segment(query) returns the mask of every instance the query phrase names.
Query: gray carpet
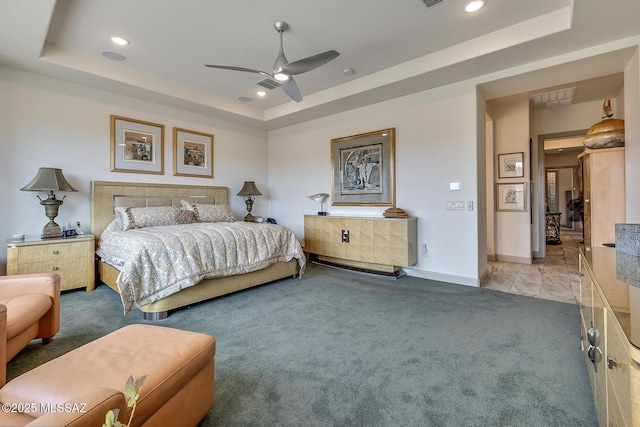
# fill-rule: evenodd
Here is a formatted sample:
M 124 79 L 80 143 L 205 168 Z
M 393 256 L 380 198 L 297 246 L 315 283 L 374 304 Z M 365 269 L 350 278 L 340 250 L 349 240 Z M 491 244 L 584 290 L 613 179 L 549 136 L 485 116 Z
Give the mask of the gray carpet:
M 397 280 L 383 279 L 309 264 L 302 280 L 283 280 L 185 308 L 157 324 L 212 334 L 217 340 L 214 406 L 202 422 L 202 426 L 560 426 L 597 426 L 597 421 L 585 361 L 579 347 L 580 316 L 577 306 L 499 292 L 408 277 Z M 62 295 L 62 328 L 52 344 L 43 347 L 36 340 L 7 365 L 10 379 L 29 369 L 129 323 L 146 323 L 137 310 L 124 317 L 118 295 L 103 285 L 93 292 L 75 291 Z

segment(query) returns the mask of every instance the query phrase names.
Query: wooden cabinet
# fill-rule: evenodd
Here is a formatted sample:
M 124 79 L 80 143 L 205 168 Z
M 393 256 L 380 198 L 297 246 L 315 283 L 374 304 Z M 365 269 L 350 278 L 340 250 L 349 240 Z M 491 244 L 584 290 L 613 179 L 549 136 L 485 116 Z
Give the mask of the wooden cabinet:
M 59 274 L 61 279 L 61 290 L 66 290 L 85 287 L 91 291 L 95 285 L 95 262 L 94 255 L 95 245 L 94 236 L 79 236 L 74 238 L 60 239 L 29 240 L 18 242 L 7 241 L 7 275 L 53 272 Z
M 600 246 L 604 243 L 615 243 L 615 223 L 625 223 L 626 198 L 625 193 L 625 154 L 624 147 L 592 150 L 587 149 L 578 156 L 583 168 L 584 225 L 584 245 L 593 247 Z
M 604 355 L 606 354 L 606 342 L 604 338 L 605 329 L 604 310 L 604 302 L 594 286 L 591 275 L 583 273 L 583 259 L 581 259 L 581 284 L 580 288 L 582 309 L 581 308 L 582 331 L 581 336 L 583 340 L 582 345 L 588 369 L 596 410 L 599 420 L 599 425 L 605 426 L 607 413 L 606 382 L 606 376 Z
M 635 291 L 636 287 L 617 279 L 615 248 L 591 248 L 587 247 L 580 250 L 580 264 L 581 286 L 580 291 L 582 323 L 582 347 L 587 365 L 600 426 L 606 427 L 640 426 L 640 354 L 638 330 L 640 326 L 640 319 L 635 312 L 640 310 L 640 292 Z
M 304 233 L 305 251 L 320 260 L 361 269 L 396 275 L 400 267 L 407 267 L 417 263 L 417 218 L 352 217 L 342 216 L 321 216 L 305 215 L 304 220 Z

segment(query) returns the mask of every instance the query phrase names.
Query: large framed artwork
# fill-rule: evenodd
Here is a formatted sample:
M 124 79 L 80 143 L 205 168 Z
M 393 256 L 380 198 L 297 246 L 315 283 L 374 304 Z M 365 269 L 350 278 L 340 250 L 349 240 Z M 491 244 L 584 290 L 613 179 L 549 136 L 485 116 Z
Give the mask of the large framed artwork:
M 213 178 L 213 154 L 214 136 L 210 134 L 183 129 L 174 127 L 173 132 L 174 146 L 174 176 L 187 176 L 194 177 Z
M 496 211 L 505 211 L 518 212 L 526 210 L 526 189 L 527 183 L 500 183 L 496 185 Z
M 332 205 L 360 205 L 383 206 L 395 206 L 395 127 L 382 130 L 334 139 L 331 140 L 332 177 Z
M 498 155 L 499 178 L 503 178 L 524 177 L 524 152 L 518 152 L 512 153 L 502 154 Z
M 112 115 L 111 116 L 111 172 L 128 172 L 154 174 L 164 174 L 164 125 Z

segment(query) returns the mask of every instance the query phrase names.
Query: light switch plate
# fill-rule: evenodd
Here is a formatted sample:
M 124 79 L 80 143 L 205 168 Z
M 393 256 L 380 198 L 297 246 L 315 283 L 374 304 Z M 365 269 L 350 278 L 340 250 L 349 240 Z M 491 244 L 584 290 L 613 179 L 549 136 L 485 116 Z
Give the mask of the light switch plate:
M 459 182 L 451 182 L 449 183 L 450 189 L 450 191 L 457 191 L 461 190 L 461 183 Z
M 463 201 L 447 201 L 447 210 L 465 210 L 465 202 Z

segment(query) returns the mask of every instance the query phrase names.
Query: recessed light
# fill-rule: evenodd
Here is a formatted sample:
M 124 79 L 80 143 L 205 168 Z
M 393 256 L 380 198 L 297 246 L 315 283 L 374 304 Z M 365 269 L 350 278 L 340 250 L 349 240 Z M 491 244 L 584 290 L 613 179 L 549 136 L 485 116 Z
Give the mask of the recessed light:
M 475 12 L 479 10 L 486 5 L 486 1 L 484 0 L 470 0 L 472 1 L 468 1 L 463 7 L 463 10 L 466 12 L 471 13 Z
M 110 36 L 110 40 L 114 43 L 120 46 L 124 46 L 129 45 L 129 41 L 126 39 L 122 37 L 118 36 Z
M 263 97 L 267 95 L 267 92 L 263 91 L 259 90 L 261 91 L 257 91 L 256 93 L 258 96 Z

